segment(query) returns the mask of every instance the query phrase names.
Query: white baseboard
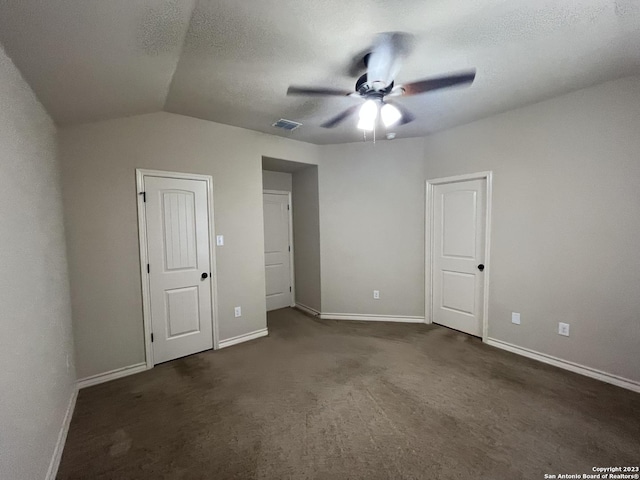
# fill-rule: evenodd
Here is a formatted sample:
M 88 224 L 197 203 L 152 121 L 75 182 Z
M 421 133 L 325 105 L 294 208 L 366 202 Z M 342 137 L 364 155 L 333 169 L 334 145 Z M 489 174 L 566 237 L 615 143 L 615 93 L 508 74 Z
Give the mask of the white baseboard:
M 628 379 L 589 367 L 532 350 L 495 339 L 491 338 L 486 338 L 485 343 L 492 346 L 517 354 L 548 364 L 567 370 L 611 384 L 640 393 L 640 382 Z
M 345 320 L 368 321 L 394 322 L 407 323 L 425 323 L 425 318 L 417 316 L 394 316 L 370 314 L 355 314 L 333 313 L 320 313 L 320 318 L 328 320 Z
M 81 379 L 78 380 L 78 388 L 80 389 L 103 383 L 147 370 L 147 366 L 146 363 L 140 363 L 129 366 L 98 374 Z
M 267 336 L 268 332 L 267 328 L 262 329 L 254 331 L 249 333 L 236 336 L 219 342 L 218 347 L 220 349 L 248 341 L 262 337 Z
M 76 403 L 78 392 L 77 386 L 74 386 L 67 408 L 60 431 L 58 437 L 46 476 L 46 480 L 55 480 L 60 464 L 66 440 Z
M 296 303 L 294 307 L 300 310 L 305 313 L 309 314 L 313 316 L 320 316 L 320 312 L 313 308 L 305 305 L 304 304 Z
M 425 323 L 425 317 L 417 316 L 395 316 L 372 314 L 361 314 L 339 313 L 323 313 L 313 308 L 296 302 L 295 308 L 316 317 L 327 320 L 344 320 L 367 321 L 395 322 L 404 323 Z

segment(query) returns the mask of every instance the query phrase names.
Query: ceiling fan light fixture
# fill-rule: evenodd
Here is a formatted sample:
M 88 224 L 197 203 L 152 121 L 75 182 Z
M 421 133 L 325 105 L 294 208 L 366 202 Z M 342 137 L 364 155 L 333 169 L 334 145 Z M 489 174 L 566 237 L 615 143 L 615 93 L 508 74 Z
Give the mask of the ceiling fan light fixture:
M 378 114 L 378 106 L 375 101 L 371 100 L 367 100 L 362 106 L 359 112 L 359 116 L 361 121 L 365 121 L 369 123 L 373 123 L 376 119 Z
M 395 124 L 401 119 L 402 115 L 400 111 L 394 106 L 390 104 L 384 104 L 381 109 L 381 117 L 383 122 L 386 127 L 389 127 Z
M 378 106 L 376 102 L 372 100 L 367 100 L 360 109 L 359 114 L 359 121 L 356 128 L 367 131 L 373 131 L 375 127 L 375 122 L 377 118 L 378 114 Z
M 375 120 L 366 119 L 364 118 L 360 118 L 358 124 L 357 123 L 357 128 L 365 131 L 373 131 L 374 129 L 375 124 Z

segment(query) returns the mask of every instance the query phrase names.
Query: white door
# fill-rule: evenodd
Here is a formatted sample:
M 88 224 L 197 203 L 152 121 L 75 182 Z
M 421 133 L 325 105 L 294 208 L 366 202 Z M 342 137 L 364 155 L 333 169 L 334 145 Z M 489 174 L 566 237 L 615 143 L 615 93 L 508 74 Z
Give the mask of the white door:
M 482 336 L 483 322 L 483 279 L 485 243 L 486 195 L 486 179 L 479 179 L 433 185 L 432 234 L 432 306 L 433 322 L 442 325 L 477 336 Z
M 292 306 L 292 289 L 290 256 L 289 221 L 289 194 L 275 194 L 265 193 L 263 199 L 264 219 L 265 257 L 266 291 L 266 301 L 267 311 Z
M 151 313 L 153 362 L 156 364 L 213 348 L 212 321 L 210 242 L 209 234 L 208 189 L 206 180 L 170 178 L 144 175 L 146 229 Z

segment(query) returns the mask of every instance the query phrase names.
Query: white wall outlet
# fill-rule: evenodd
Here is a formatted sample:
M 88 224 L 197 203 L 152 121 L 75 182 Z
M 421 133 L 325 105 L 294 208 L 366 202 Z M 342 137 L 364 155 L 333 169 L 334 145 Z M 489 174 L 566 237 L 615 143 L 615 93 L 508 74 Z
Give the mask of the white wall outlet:
M 216 238 L 216 245 L 219 246 L 223 246 L 224 244 L 224 239 L 223 235 L 217 235 Z
M 521 325 L 521 320 L 520 313 L 514 312 L 512 312 L 512 316 L 511 320 L 513 324 Z
M 559 322 L 558 333 L 559 335 L 568 336 L 569 336 L 570 326 L 570 324 L 561 322 Z
M 241 312 L 241 308 L 242 307 L 238 306 L 234 308 L 234 315 L 237 319 L 237 317 L 241 317 L 242 313 Z
M 380 294 L 379 290 L 374 290 L 373 293 L 373 298 L 376 299 L 380 299 Z

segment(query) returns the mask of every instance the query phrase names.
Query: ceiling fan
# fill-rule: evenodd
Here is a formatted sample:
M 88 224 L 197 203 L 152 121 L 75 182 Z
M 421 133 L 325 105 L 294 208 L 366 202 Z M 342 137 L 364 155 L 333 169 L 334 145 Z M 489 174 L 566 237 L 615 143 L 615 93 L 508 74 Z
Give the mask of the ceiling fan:
M 378 33 L 371 49 L 362 59 L 367 70 L 356 82 L 354 91 L 346 91 L 337 89 L 290 86 L 287 91 L 287 95 L 319 96 L 347 96 L 359 98 L 366 101 L 361 105 L 354 105 L 320 125 L 325 128 L 333 128 L 359 111 L 358 129 L 366 130 L 374 130 L 379 113 L 383 124 L 387 127 L 406 124 L 414 120 L 414 115 L 404 107 L 388 98 L 415 95 L 458 85 L 471 84 L 475 77 L 475 70 L 422 80 L 401 85 L 395 85 L 394 80 L 400 68 L 401 60 L 408 54 L 411 35 L 400 32 Z

